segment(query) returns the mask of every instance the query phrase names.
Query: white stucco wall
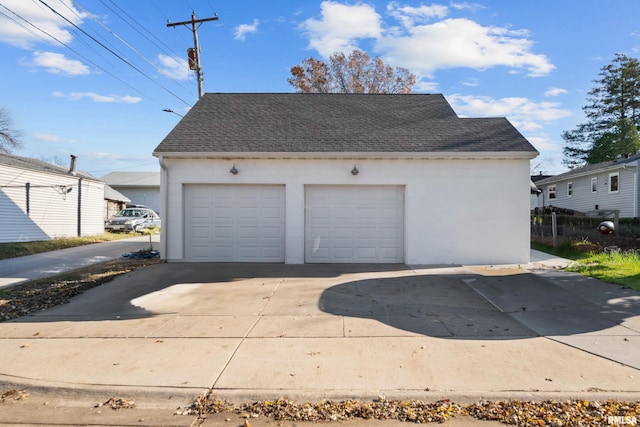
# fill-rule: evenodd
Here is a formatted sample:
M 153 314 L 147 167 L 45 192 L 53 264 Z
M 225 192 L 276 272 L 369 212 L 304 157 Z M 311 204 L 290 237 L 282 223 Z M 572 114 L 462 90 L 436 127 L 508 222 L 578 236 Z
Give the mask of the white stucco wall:
M 161 210 L 164 214 L 161 241 L 162 258 L 169 261 L 181 261 L 184 256 L 184 227 L 183 184 L 280 184 L 286 187 L 286 242 L 285 263 L 304 263 L 304 203 L 305 185 L 400 185 L 405 187 L 405 264 L 507 264 L 528 263 L 530 251 L 529 220 L 529 158 L 496 160 L 442 159 L 245 159 L 160 159 L 164 166 L 161 173 Z M 361 173 L 354 177 L 350 172 L 355 164 Z M 239 172 L 236 176 L 228 172 L 234 163 Z

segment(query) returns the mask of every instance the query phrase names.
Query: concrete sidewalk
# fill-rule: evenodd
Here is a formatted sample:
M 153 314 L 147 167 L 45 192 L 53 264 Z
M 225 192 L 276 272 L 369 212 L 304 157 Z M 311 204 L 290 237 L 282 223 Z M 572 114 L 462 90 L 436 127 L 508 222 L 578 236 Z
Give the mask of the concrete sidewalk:
M 130 253 L 149 248 L 151 244 L 158 247 L 159 234 L 151 235 L 151 243 L 149 236 L 141 236 L 125 239 L 70 248 L 4 260 L 0 260 L 0 288 L 11 286 L 28 281 L 59 274 L 68 271 L 119 258 L 124 254 Z
M 396 398 L 430 400 L 446 398 L 462 401 L 515 398 L 599 398 L 640 399 L 640 294 L 584 277 L 549 269 L 501 266 L 432 268 L 400 265 L 307 265 L 172 263 L 148 266 L 76 297 L 68 304 L 0 324 L 1 382 L 9 385 L 136 397 L 139 402 L 171 401 L 171 405 L 186 404 L 208 390 L 235 402 L 285 397 L 296 400 Z

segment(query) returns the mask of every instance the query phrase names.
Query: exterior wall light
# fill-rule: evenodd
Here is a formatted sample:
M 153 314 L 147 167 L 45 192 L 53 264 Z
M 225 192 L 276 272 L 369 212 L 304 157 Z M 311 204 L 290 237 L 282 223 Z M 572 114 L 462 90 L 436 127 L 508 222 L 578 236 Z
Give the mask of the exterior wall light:
M 239 171 L 238 170 L 235 166 L 235 165 L 234 163 L 232 167 L 229 171 L 231 174 L 236 175 L 237 175 Z
M 355 164 L 352 170 L 351 169 L 351 174 L 354 175 L 354 176 L 359 174 L 359 170 L 357 168 Z

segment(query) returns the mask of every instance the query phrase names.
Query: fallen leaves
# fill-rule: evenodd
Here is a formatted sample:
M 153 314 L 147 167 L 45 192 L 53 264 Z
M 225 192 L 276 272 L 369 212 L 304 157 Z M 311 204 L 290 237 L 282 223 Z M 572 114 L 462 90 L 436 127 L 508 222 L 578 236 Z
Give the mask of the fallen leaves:
M 95 408 L 105 407 L 110 407 L 115 410 L 124 409 L 135 408 L 135 402 L 120 398 L 110 397 L 106 402 L 95 405 Z
M 117 276 L 148 265 L 158 263 L 160 259 L 148 259 L 138 260 L 118 259 L 62 274 L 53 277 L 36 280 L 14 286 L 0 291 L 0 321 L 8 320 L 27 315 L 58 305 L 66 303 L 73 297 L 89 289 L 100 285 L 112 280 Z
M 189 408 L 179 413 L 187 415 L 202 415 L 218 413 L 235 413 L 243 419 L 265 417 L 278 421 L 311 422 L 346 421 L 351 419 L 376 420 L 393 420 L 416 423 L 443 422 L 458 416 L 468 416 L 478 420 L 487 420 L 496 421 L 506 424 L 527 427 L 600 427 L 607 424 L 611 417 L 626 417 L 621 419 L 640 419 L 640 401 L 630 403 L 611 400 L 604 402 L 577 400 L 556 401 L 548 400 L 539 402 L 514 400 L 506 401 L 482 401 L 471 404 L 459 404 L 445 399 L 431 403 L 415 400 L 388 400 L 381 398 L 372 402 L 349 400 L 338 402 L 326 400 L 316 403 L 298 403 L 284 399 L 272 401 L 261 401 L 236 405 L 229 402 L 205 395 L 200 397 Z
M 20 390 L 10 389 L 0 393 L 0 403 L 4 403 L 6 401 L 11 401 L 11 400 L 15 401 L 27 399 L 30 395 L 24 390 Z

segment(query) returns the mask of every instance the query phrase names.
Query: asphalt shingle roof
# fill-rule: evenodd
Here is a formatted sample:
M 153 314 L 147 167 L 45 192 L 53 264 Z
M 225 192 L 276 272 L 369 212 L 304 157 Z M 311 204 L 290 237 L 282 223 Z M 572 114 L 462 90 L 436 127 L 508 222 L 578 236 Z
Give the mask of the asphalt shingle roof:
M 459 118 L 444 97 L 439 94 L 304 94 L 290 93 L 232 94 L 206 93 L 155 149 L 154 154 L 225 152 L 297 153 L 366 152 L 495 152 L 502 151 L 535 153 L 536 149 L 516 130 L 506 118 Z
M 2 165 L 29 170 L 59 175 L 69 176 L 69 170 L 66 168 L 35 159 L 13 155 L 12 154 L 0 153 L 0 165 Z M 85 179 L 97 180 L 98 179 L 89 174 L 76 169 L 75 176 Z
M 622 157 L 618 159 L 608 161 L 594 164 L 588 164 L 571 170 L 558 175 L 553 176 L 537 181 L 535 184 L 542 185 L 569 178 L 578 175 L 587 174 L 619 165 L 633 162 L 640 159 L 640 152 L 626 157 Z
M 122 187 L 160 187 L 160 172 L 112 172 L 100 178 L 102 181 L 111 186 Z

